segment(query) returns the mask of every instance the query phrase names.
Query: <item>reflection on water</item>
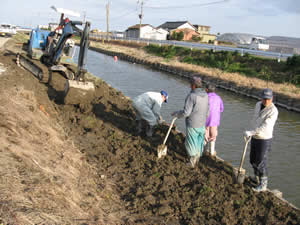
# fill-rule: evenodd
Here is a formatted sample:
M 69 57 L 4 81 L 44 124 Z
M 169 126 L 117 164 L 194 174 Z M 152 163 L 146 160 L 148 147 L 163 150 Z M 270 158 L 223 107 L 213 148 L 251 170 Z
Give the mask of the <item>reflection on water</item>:
M 170 113 L 183 107 L 185 97 L 191 91 L 187 81 L 169 74 L 156 71 L 144 66 L 134 64 L 119 60 L 115 62 L 112 57 L 89 51 L 88 58 L 88 70 L 95 75 L 100 77 L 112 86 L 131 98 L 146 91 L 159 91 L 163 89 L 169 93 L 169 100 L 167 104 L 163 104 L 162 109 L 162 117 L 170 123 L 171 119 Z M 279 118 L 275 127 L 272 151 L 269 153 L 269 165 L 270 189 L 280 189 L 283 193 L 283 197 L 300 208 L 300 205 L 300 123 L 300 114 L 279 108 Z M 248 126 L 249 122 L 252 117 L 256 100 L 222 90 L 216 90 L 223 100 L 225 109 L 223 114 L 216 145 L 216 150 L 219 156 L 234 165 L 238 167 L 244 145 L 243 132 Z M 252 174 L 252 170 L 249 164 L 249 148 L 248 150 L 244 166 L 249 174 Z M 178 129 L 185 132 L 184 118 L 176 121 Z

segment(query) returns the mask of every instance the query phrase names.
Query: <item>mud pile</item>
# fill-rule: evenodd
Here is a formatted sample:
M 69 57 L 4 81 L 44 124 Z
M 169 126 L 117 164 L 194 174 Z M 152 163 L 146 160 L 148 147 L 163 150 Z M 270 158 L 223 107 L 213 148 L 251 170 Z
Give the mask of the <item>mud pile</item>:
M 222 162 L 218 162 L 208 157 L 203 157 L 196 169 L 192 169 L 187 166 L 187 158 L 185 152 L 183 135 L 173 130 L 170 135 L 168 143 L 169 152 L 165 158 L 158 160 L 157 155 L 157 148 L 162 142 L 167 130 L 167 125 L 157 128 L 154 137 L 149 139 L 144 136 L 140 137 L 134 134 L 135 127 L 133 110 L 129 101 L 119 92 L 109 87 L 103 82 L 97 86 L 96 98 L 91 104 L 81 105 L 77 108 L 60 106 L 61 114 L 69 125 L 71 134 L 77 136 L 76 143 L 87 156 L 88 162 L 94 164 L 100 177 L 111 180 L 115 183 L 115 187 L 127 209 L 133 217 L 136 224 L 263 224 L 278 224 L 299 223 L 299 212 L 294 211 L 291 207 L 282 205 L 271 193 L 253 193 L 250 182 L 246 181 L 245 185 L 234 184 L 232 167 Z
M 52 170 L 51 179 L 43 173 L 43 169 L 39 168 L 30 182 L 26 182 L 30 172 L 29 167 L 23 166 L 21 172 L 17 173 L 20 182 L 25 179 L 18 193 L 27 204 L 35 207 L 22 208 L 16 199 L 5 199 L 5 195 L 0 195 L 2 207 L 0 211 L 0 224 L 8 221 L 6 212 L 19 212 L 12 215 L 20 219 L 27 215 L 27 219 L 33 223 L 78 224 L 235 224 L 300 224 L 300 213 L 288 205 L 279 200 L 270 193 L 254 193 L 251 188 L 251 184 L 247 179 L 244 185 L 234 184 L 232 167 L 226 163 L 207 157 L 202 158 L 197 168 L 193 169 L 187 166 L 187 159 L 184 146 L 184 136 L 173 129 L 168 140 L 168 155 L 158 161 L 156 148 L 162 143 L 168 128 L 167 123 L 156 128 L 153 138 L 135 135 L 135 116 L 130 100 L 121 93 L 100 80 L 95 83 L 96 88 L 93 98 L 76 105 L 65 105 L 61 100 L 61 92 L 55 88 L 59 79 L 54 79 L 52 86 L 41 84 L 34 78 L 27 80 L 30 74 L 14 67 L 14 54 L 5 54 L 0 56 L 0 62 L 9 66 L 5 76 L 0 77 L 3 90 L 10 90 L 21 85 L 33 92 L 36 97 L 38 102 L 43 105 L 44 111 L 50 115 L 52 119 L 43 119 L 51 127 L 58 123 L 63 131 L 63 137 L 59 137 L 61 145 L 55 146 L 47 145 L 48 151 L 41 152 L 45 164 Z M 13 184 L 14 179 L 7 179 L 8 183 L 1 180 L 1 189 L 8 193 Z M 54 191 L 63 186 L 59 193 L 65 192 L 66 196 L 50 194 L 49 184 Z M 29 195 L 25 192 L 22 196 L 22 190 L 33 190 L 33 185 L 38 185 L 40 190 Z M 60 152 L 71 151 L 65 161 L 59 160 Z M 1 120 L 1 128 L 5 131 L 9 130 L 5 120 Z M 60 163 L 64 163 L 64 177 L 61 170 L 54 170 Z M 72 152 L 77 160 L 82 160 L 82 165 L 72 161 Z M 18 154 L 17 162 L 27 158 L 22 154 Z M 13 151 L 6 144 L 2 151 Z M 2 164 L 14 159 L 2 158 Z M 14 129 L 18 130 L 20 124 L 16 120 Z M 25 149 L 35 155 L 36 148 L 32 149 Z M 72 180 L 67 177 L 67 172 L 72 173 Z M 19 144 L 16 140 L 6 139 L 13 141 L 15 147 Z M 1 174 L 9 173 L 2 168 Z M 38 220 L 36 215 L 42 215 L 42 219 Z M 14 163 L 10 168 L 19 168 Z M 64 197 L 72 199 L 66 203 Z M 44 141 L 49 140 L 46 134 Z M 78 169 L 74 173 L 73 167 Z M 51 208 L 44 206 L 51 204 Z M 39 145 L 44 146 L 40 140 Z M 73 199 L 68 195 L 73 194 Z M 8 207 L 3 207 L 4 202 Z M 39 158 L 35 156 L 37 163 Z M 74 218 L 70 217 L 73 212 Z

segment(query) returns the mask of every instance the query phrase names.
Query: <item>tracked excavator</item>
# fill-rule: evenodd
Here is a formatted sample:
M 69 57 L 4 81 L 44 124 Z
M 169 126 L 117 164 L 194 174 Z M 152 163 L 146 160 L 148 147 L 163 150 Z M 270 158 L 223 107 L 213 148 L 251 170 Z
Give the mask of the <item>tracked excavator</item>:
M 93 82 L 86 82 L 85 79 L 86 68 L 85 70 L 89 40 L 90 22 L 72 21 L 68 18 L 64 18 L 64 13 L 62 13 L 59 26 L 52 32 L 44 30 L 38 28 L 32 31 L 28 43 L 27 54 L 17 54 L 17 64 L 29 71 L 42 82 L 50 84 L 52 80 L 54 72 L 61 74 L 65 79 L 65 83 L 63 93 L 66 104 L 75 104 L 80 103 L 80 98 L 84 98 L 89 94 L 94 91 L 95 87 Z M 78 62 L 76 67 L 72 59 L 74 55 L 75 45 L 73 40 L 71 38 L 74 36 L 79 36 L 80 38 Z M 83 30 L 76 26 L 84 26 Z M 65 99 L 69 99 L 68 103 Z

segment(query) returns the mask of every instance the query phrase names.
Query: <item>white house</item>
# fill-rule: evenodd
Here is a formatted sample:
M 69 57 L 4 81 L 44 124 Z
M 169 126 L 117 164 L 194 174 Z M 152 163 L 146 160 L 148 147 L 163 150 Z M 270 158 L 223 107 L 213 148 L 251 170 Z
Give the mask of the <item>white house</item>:
M 157 29 L 155 29 L 147 33 L 144 33 L 144 34 L 143 38 L 147 39 L 162 40 L 166 40 L 167 38 L 168 33 L 169 33 L 168 31 L 161 28 Z
M 162 40 L 166 40 L 168 32 L 168 31 L 165 30 L 161 28 L 162 29 L 157 29 L 154 27 L 148 24 L 142 24 L 141 26 L 138 24 L 135 25 L 130 27 L 125 31 L 125 37 L 130 38 L 140 38 L 147 39 Z

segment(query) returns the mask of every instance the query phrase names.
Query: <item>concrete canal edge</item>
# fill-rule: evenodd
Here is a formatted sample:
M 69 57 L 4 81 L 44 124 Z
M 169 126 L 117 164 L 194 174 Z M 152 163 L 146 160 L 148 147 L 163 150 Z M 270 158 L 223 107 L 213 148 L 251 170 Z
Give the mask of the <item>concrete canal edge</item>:
M 134 63 L 147 65 L 155 69 L 178 75 L 187 79 L 189 78 L 196 73 L 189 71 L 185 71 L 180 68 L 177 68 L 159 63 L 153 63 L 146 60 L 142 60 L 132 56 L 121 53 L 106 50 L 94 47 L 89 47 L 90 50 L 101 53 L 111 56 L 115 57 L 116 56 L 120 59 L 128 61 Z M 260 89 L 252 88 L 250 89 L 246 87 L 238 87 L 232 82 L 227 82 L 223 80 L 219 79 L 211 78 L 207 76 L 203 76 L 202 74 L 196 74 L 201 76 L 204 82 L 213 82 L 219 87 L 239 94 L 258 99 L 260 99 L 260 94 L 262 90 Z M 300 99 L 292 99 L 287 96 L 275 94 L 275 98 L 276 104 L 289 110 L 293 110 L 299 112 L 300 112 Z M 297 210 L 300 210 L 296 206 L 284 199 L 281 191 L 277 189 L 272 190 L 268 189 L 267 191 L 274 195 L 277 198 L 286 204 Z M 224 162 L 230 164 L 223 159 L 216 155 L 216 160 Z M 288 105 L 283 103 L 284 100 L 289 103 Z M 176 129 L 176 132 L 181 133 L 183 132 Z
M 262 89 L 253 87 L 241 86 L 236 83 L 231 81 L 227 81 L 220 78 L 217 78 L 202 74 L 198 74 L 193 71 L 188 71 L 183 69 L 179 67 L 170 66 L 165 64 L 159 63 L 155 63 L 142 59 L 137 58 L 123 53 L 116 52 L 94 47 L 90 47 L 89 49 L 97 52 L 112 56 L 117 56 L 119 59 L 128 61 L 133 63 L 147 65 L 154 69 L 169 73 L 188 79 L 194 75 L 198 75 L 202 78 L 204 83 L 208 83 L 209 82 L 214 83 L 217 87 L 245 96 L 257 99 L 260 99 L 260 96 Z M 300 98 L 295 98 L 279 93 L 274 92 L 274 97 L 273 101 L 276 105 L 291 111 L 300 112 Z

